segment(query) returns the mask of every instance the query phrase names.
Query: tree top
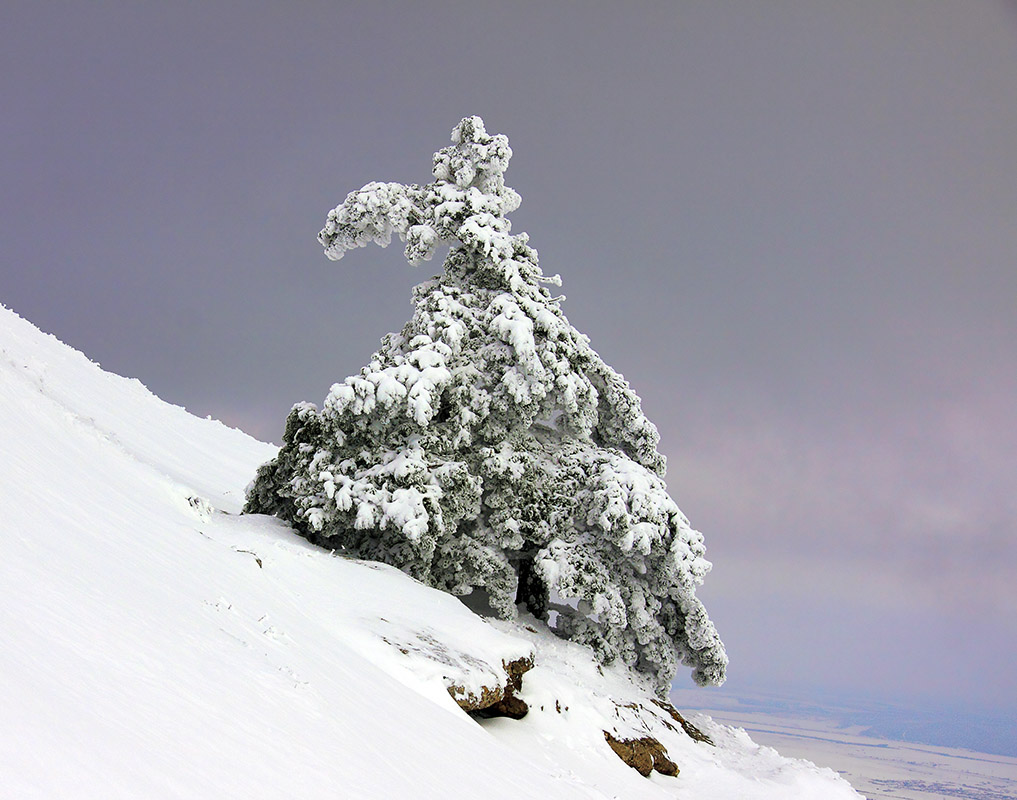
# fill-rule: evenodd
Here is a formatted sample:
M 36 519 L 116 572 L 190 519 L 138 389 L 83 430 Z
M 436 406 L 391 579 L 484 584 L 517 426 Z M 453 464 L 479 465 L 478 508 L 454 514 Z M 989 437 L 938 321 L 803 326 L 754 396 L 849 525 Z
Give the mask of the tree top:
M 519 207 L 521 197 L 504 183 L 504 175 L 512 155 L 506 135 L 488 135 L 482 118 L 471 116 L 461 120 L 451 132 L 451 145 L 434 153 L 432 172 L 435 180 L 425 185 L 373 182 L 348 195 L 343 203 L 328 213 L 325 226 L 318 237 L 330 259 L 339 260 L 346 251 L 374 243 L 387 247 L 394 232 L 405 242 L 405 257 L 413 265 L 430 260 L 439 245 L 446 244 L 471 252 L 490 266 L 497 266 L 511 285 L 518 280 L 521 264 L 511 262 L 519 260 L 527 263 L 530 269 L 522 269 L 529 279 L 543 277 L 532 273 L 537 264 L 536 252 L 528 247 L 526 234 L 511 236 L 507 215 Z

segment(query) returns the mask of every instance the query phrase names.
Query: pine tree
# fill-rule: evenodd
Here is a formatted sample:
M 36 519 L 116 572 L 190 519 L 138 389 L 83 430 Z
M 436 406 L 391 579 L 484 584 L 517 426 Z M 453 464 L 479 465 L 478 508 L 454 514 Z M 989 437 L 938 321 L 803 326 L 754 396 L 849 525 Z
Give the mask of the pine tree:
M 431 258 L 440 244 L 450 245 L 443 274 L 414 288 L 415 314 L 399 333 L 388 334 L 361 373 L 333 386 L 321 409 L 300 403 L 290 412 L 278 458 L 261 467 L 250 489 L 246 511 L 281 515 L 313 542 L 357 557 L 389 563 L 430 585 L 460 596 L 483 592 L 496 615 L 512 619 L 520 603 L 563 636 L 591 646 L 604 663 L 617 659 L 647 675 L 663 691 L 681 662 L 691 667 L 697 684 L 722 684 L 727 661 L 723 645 L 695 591 L 710 568 L 700 532 L 694 531 L 667 492 L 657 430 L 641 411 L 639 398 L 567 320 L 550 288 L 560 286 L 560 278 L 543 276 L 526 234 L 511 235 L 508 215 L 520 205 L 520 196 L 503 183 L 511 152 L 505 135 L 488 136 L 481 118 L 471 116 L 454 127 L 451 145 L 434 154 L 433 182 L 423 186 L 371 182 L 330 212 L 319 238 L 329 258 L 337 261 L 348 250 L 400 236 L 411 265 Z

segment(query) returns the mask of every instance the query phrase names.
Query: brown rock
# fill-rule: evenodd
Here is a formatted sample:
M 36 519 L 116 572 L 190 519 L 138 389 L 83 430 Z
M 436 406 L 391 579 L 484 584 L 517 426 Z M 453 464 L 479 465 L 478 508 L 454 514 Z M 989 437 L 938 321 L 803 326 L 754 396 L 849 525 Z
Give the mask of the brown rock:
M 528 705 L 520 698 L 512 694 L 507 694 L 503 699 L 475 713 L 485 718 L 496 717 L 505 717 L 518 720 L 526 716 L 528 712 Z
M 507 717 L 513 719 L 522 719 L 528 712 L 528 705 L 515 694 L 522 689 L 522 675 L 533 667 L 533 660 L 529 658 L 522 658 L 503 664 L 507 677 L 506 686 L 483 687 L 479 697 L 466 691 L 464 687 L 454 684 L 448 687 L 448 692 L 461 708 L 469 713 L 485 718 L 498 717 Z
M 522 686 L 522 675 L 534 667 L 533 658 L 525 657 L 508 663 L 502 662 L 508 676 L 508 687 L 511 691 L 516 692 L 520 691 Z
M 503 700 L 505 696 L 505 688 L 501 686 L 482 686 L 479 696 L 467 690 L 459 684 L 452 684 L 447 687 L 448 693 L 463 710 L 469 713 L 477 712 L 490 707 Z
M 635 739 L 618 739 L 613 736 L 608 731 L 604 731 L 605 740 L 622 761 L 647 778 L 655 770 L 667 776 L 676 776 L 679 770 L 676 764 L 670 760 L 664 747 L 659 741 L 651 737 L 646 737 Z
M 708 744 L 712 746 L 714 743 L 709 736 L 687 720 L 670 704 L 666 702 L 658 700 L 653 700 L 654 704 L 661 708 L 671 716 L 682 728 L 686 734 L 696 741 Z

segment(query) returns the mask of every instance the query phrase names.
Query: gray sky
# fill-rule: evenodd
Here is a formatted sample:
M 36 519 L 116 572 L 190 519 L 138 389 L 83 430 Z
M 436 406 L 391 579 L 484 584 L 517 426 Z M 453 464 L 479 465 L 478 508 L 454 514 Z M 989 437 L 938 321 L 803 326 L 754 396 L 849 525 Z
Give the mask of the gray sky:
M 1001 2 L 702 2 L 171 3 L 5 3 L 0 22 L 0 301 L 116 372 L 138 378 L 163 398 L 277 441 L 291 403 L 322 400 L 330 384 L 360 369 L 384 333 L 399 328 L 411 312 L 409 289 L 439 266 L 407 267 L 398 248 L 361 250 L 330 264 L 315 239 L 329 209 L 367 181 L 428 182 L 431 158 L 462 115 L 483 115 L 489 131 L 507 134 L 516 152 L 506 180 L 524 196 L 513 230 L 529 232 L 545 272 L 562 274 L 568 317 L 633 385 L 661 432 L 673 497 L 705 536 L 715 568 L 702 594 L 730 650 L 730 686 L 816 687 L 924 702 L 1017 706 L 1017 8 Z

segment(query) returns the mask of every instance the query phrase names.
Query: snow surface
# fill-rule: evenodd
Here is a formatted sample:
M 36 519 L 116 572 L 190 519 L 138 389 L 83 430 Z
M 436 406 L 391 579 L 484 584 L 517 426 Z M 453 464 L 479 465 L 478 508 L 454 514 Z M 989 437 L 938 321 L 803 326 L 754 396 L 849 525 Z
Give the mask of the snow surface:
M 599 670 L 586 650 L 518 623 L 490 623 L 450 596 L 425 587 L 389 567 L 346 559 L 311 546 L 274 518 L 239 515 L 245 486 L 276 448 L 162 402 L 137 382 L 106 373 L 86 358 L 0 306 L 0 700 L 0 798 L 418 798 L 481 797 L 769 799 L 860 797 L 834 773 L 759 747 L 742 732 L 699 719 L 718 746 L 703 745 L 674 729 L 625 673 Z M 471 692 L 503 679 L 502 662 L 534 654 L 537 666 L 525 675 L 522 696 L 532 707 L 526 719 L 476 721 L 460 710 L 446 689 L 454 683 Z M 679 776 L 643 778 L 618 760 L 604 741 L 603 730 L 631 736 L 653 731 L 682 770 Z

